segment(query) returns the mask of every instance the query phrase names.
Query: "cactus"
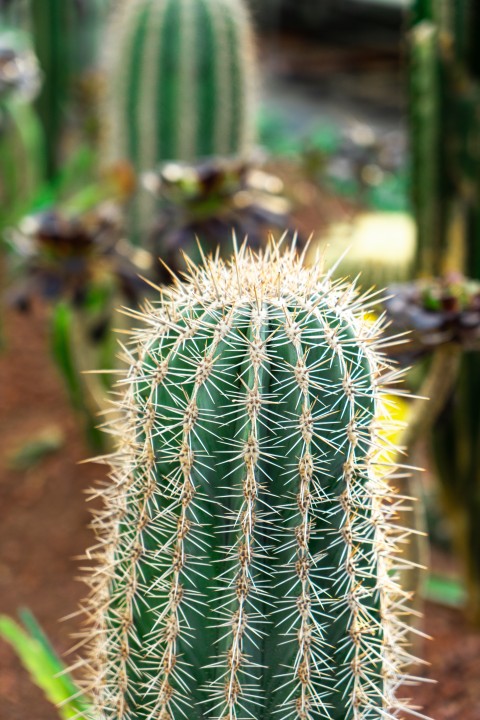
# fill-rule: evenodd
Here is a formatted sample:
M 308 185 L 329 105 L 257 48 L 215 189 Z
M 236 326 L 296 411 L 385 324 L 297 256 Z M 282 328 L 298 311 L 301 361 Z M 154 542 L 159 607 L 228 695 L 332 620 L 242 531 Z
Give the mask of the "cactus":
M 420 75 L 410 83 L 417 90 L 411 94 L 415 193 L 418 233 L 418 269 L 423 276 L 450 270 L 459 271 L 475 280 L 480 280 L 480 156 L 479 152 L 480 84 L 480 52 L 476 40 L 480 26 L 480 5 L 474 0 L 415 0 L 412 11 L 412 71 Z M 445 409 L 436 424 L 433 439 L 437 473 L 445 500 L 445 509 L 451 521 L 454 540 L 466 570 L 466 582 L 469 592 L 469 615 L 480 625 L 480 535 L 477 528 L 480 509 L 480 477 L 478 471 L 478 442 L 480 423 L 475 392 L 480 374 L 480 356 L 478 352 L 468 352 L 460 361 L 457 382 Z M 455 337 L 452 347 L 461 349 Z
M 412 146 L 413 183 L 412 192 L 417 225 L 417 242 L 416 263 L 420 270 L 440 270 L 445 241 L 442 231 L 445 221 L 444 213 L 446 208 L 442 204 L 442 187 L 444 183 L 444 176 L 440 171 L 441 162 L 440 145 L 441 131 L 440 133 L 441 117 L 439 110 L 439 65 L 437 55 L 438 34 L 435 25 L 430 20 L 423 20 L 413 27 L 410 36 L 410 75 Z
M 72 36 L 73 14 L 72 3 L 68 0 L 31 0 L 31 11 L 33 35 L 35 48 L 43 74 L 42 90 L 38 100 L 38 107 L 47 143 L 47 169 L 49 178 L 53 180 L 60 166 L 60 146 L 64 131 L 67 108 L 71 93 L 72 59 Z
M 111 0 L 30 0 L 30 18 L 35 48 L 43 73 L 42 91 L 38 101 L 38 107 L 47 140 L 48 175 L 50 180 L 56 180 L 61 169 L 65 149 L 71 142 L 73 132 L 88 133 L 90 124 L 96 129 L 97 119 L 91 108 L 99 84 L 95 72 L 98 68 L 100 51 L 100 38 L 103 32 Z M 70 142 L 66 145 L 67 136 Z
M 129 158 L 138 170 L 149 170 L 162 160 L 194 161 L 200 158 L 215 156 L 241 155 L 249 150 L 252 139 L 252 100 L 253 52 L 251 30 L 247 14 L 241 2 L 229 0 L 131 0 L 120 4 L 114 15 L 110 30 L 111 52 L 107 69 L 109 93 L 107 114 L 111 132 L 106 137 L 111 155 Z
M 30 48 L 27 37 L 22 32 L 5 29 L 0 34 L 0 231 L 11 222 L 15 222 L 32 201 L 43 179 L 44 159 L 44 141 L 40 125 L 31 104 L 38 91 L 40 83 L 37 61 Z
M 0 225 L 2 229 L 10 223 L 15 222 L 27 209 L 35 196 L 43 179 L 44 156 L 43 149 L 43 135 L 37 118 L 31 106 L 24 102 L 13 99 L 0 103 Z
M 247 12 L 240 0 L 123 0 L 113 14 L 107 41 L 109 55 L 106 60 L 107 94 L 105 101 L 104 163 L 128 159 L 139 173 L 153 169 L 161 162 L 172 160 L 194 163 L 204 158 L 216 156 L 244 156 L 250 152 L 254 136 L 253 83 L 255 74 L 252 32 Z M 138 235 L 150 226 L 153 201 L 145 193 L 131 209 L 133 233 Z
M 418 226 L 418 269 L 423 274 L 439 273 L 452 265 L 474 277 L 480 277 L 480 254 L 478 250 L 480 233 L 480 167 L 478 155 L 478 119 L 480 115 L 480 55 L 475 39 L 480 17 L 476 0 L 445 0 L 439 2 L 415 1 L 412 10 L 412 28 L 410 36 L 411 77 L 411 115 L 414 203 Z
M 364 322 L 364 301 L 352 287 L 334 283 L 316 267 L 306 270 L 292 247 L 283 252 L 274 244 L 257 257 L 243 247 L 230 263 L 209 259 L 202 270 L 191 266 L 188 281 L 163 289 L 160 307 L 148 305 L 137 317 L 142 324 L 125 350 L 131 367 L 122 382 L 126 388 L 113 429 L 121 445 L 110 459 L 113 482 L 104 489 L 105 510 L 95 520 L 100 541 L 93 553 L 98 562 L 90 578 L 92 593 L 85 609 L 92 623 L 85 642 L 90 646 L 88 686 L 94 689 L 97 715 L 101 718 L 147 720 L 262 718 L 353 720 L 396 717 L 401 704 L 394 696 L 410 657 L 405 646 L 407 595 L 398 587 L 396 552 L 408 533 L 391 525 L 400 504 L 386 481 L 391 468 L 376 463 L 378 444 L 377 414 L 383 403 L 384 360 L 375 348 L 379 326 Z

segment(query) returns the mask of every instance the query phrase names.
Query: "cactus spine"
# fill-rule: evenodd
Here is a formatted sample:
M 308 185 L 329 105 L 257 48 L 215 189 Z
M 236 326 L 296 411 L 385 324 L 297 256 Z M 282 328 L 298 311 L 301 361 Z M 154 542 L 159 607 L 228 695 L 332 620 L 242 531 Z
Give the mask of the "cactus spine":
M 106 111 L 109 128 L 106 138 L 108 156 L 114 160 L 128 158 L 139 171 L 149 170 L 162 161 L 174 160 L 192 162 L 204 157 L 242 155 L 249 150 L 253 135 L 252 116 L 253 41 L 249 18 L 240 0 L 130 0 L 120 4 L 114 15 L 110 30 L 111 48 L 107 70 L 109 94 Z
M 256 258 L 242 248 L 230 264 L 209 260 L 203 270 L 192 267 L 189 281 L 164 290 L 159 308 L 148 305 L 138 317 L 142 324 L 126 351 L 130 363 L 119 421 L 113 426 L 121 445 L 111 460 L 113 482 L 104 489 L 105 510 L 96 522 L 101 541 L 99 563 L 91 577 L 93 592 L 86 610 L 94 624 L 87 638 L 91 646 L 89 687 L 95 688 L 98 717 L 119 720 L 145 720 L 273 718 L 352 720 L 395 717 L 400 704 L 394 697 L 409 658 L 405 645 L 406 598 L 396 583 L 396 544 L 405 540 L 405 529 L 397 532 L 390 522 L 399 505 L 388 486 L 386 472 L 376 465 L 378 441 L 376 419 L 382 400 L 383 359 L 375 350 L 378 328 L 362 321 L 363 304 L 353 288 L 333 283 L 316 269 L 305 270 L 293 247 L 282 254 L 275 244 Z

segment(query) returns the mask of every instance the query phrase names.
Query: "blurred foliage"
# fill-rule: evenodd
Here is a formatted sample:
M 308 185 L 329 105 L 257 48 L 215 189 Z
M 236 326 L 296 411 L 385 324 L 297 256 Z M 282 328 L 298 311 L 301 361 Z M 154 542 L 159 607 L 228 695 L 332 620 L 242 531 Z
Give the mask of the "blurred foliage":
M 43 692 L 48 700 L 58 708 L 59 717 L 63 720 L 86 720 L 92 717 L 92 712 L 87 700 L 83 699 L 83 694 L 76 685 L 39 625 L 31 613 L 26 610 L 20 612 L 21 626 L 6 616 L 0 616 L 0 636 L 11 645 L 25 668 L 29 673 L 32 680 Z
M 0 231 L 26 211 L 43 179 L 44 171 L 44 139 L 41 127 L 32 105 L 40 86 L 40 74 L 36 59 L 29 45 L 28 36 L 18 30 L 2 29 L 0 33 Z
M 46 457 L 56 452 L 65 445 L 65 437 L 63 431 L 59 426 L 53 425 L 42 429 L 39 433 L 33 435 L 25 442 L 24 442 L 10 452 L 7 457 L 7 467 L 16 471 L 24 471 L 34 467 Z
M 201 261 L 200 245 L 204 254 L 231 252 L 233 235 L 241 242 L 246 238 L 253 249 L 258 249 L 264 244 L 269 233 L 276 230 L 283 234 L 289 227 L 290 204 L 282 195 L 284 189 L 282 181 L 277 177 L 260 170 L 257 163 L 249 163 L 242 160 L 226 160 L 214 159 L 193 166 L 179 163 L 169 163 L 162 166 L 158 172 L 145 174 L 144 184 L 155 198 L 157 210 L 156 217 L 147 242 L 147 247 L 155 258 L 160 257 L 163 264 L 158 264 L 154 272 L 155 279 L 160 282 L 171 282 L 171 273 L 165 269 L 164 262 L 174 273 L 185 267 L 181 253 L 185 253 L 195 262 Z
M 425 596 L 428 600 L 457 608 L 464 608 L 466 600 L 466 594 L 465 589 L 460 581 L 455 578 L 450 578 L 443 575 L 434 574 L 430 574 L 427 579 L 424 592 Z
M 474 349 L 480 347 L 480 282 L 466 278 L 458 274 L 453 274 L 440 278 L 426 278 L 399 285 L 393 285 L 388 288 L 389 297 L 383 302 L 390 323 L 389 332 L 394 334 L 409 332 L 405 344 L 398 347 L 404 364 L 408 364 L 441 345 L 455 343 L 466 349 Z
M 342 129 L 335 125 L 323 122 L 313 126 L 306 132 L 300 135 L 292 131 L 285 119 L 265 109 L 259 119 L 260 143 L 271 155 L 289 159 L 292 163 L 300 164 L 306 177 L 340 195 L 357 200 L 362 206 L 374 210 L 392 212 L 404 212 L 409 210 L 409 173 L 403 146 L 399 146 L 399 139 L 396 134 L 386 133 L 384 137 L 379 137 L 367 126 L 353 123 L 351 128 Z
M 9 300 L 19 311 L 28 312 L 39 297 L 48 305 L 53 356 L 62 374 L 73 405 L 84 418 L 88 437 L 95 448 L 100 448 L 105 436 L 97 430 L 99 412 L 106 408 L 106 390 L 113 384 L 109 375 L 96 376 L 83 373 L 88 370 L 114 370 L 117 345 L 113 333 L 116 308 L 121 305 L 135 306 L 144 291 L 145 284 L 138 275 L 150 273 L 153 264 L 149 253 L 132 247 L 124 237 L 121 211 L 117 205 L 124 192 L 122 169 L 119 182 L 109 177 L 103 182 L 87 187 L 78 194 L 58 205 L 58 209 L 46 210 L 24 219 L 18 230 L 9 234 L 12 285 L 9 290 Z

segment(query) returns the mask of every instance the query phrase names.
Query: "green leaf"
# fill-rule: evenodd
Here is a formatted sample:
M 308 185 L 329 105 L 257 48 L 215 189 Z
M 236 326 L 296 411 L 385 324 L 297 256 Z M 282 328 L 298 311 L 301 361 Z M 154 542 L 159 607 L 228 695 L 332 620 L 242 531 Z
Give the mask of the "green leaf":
M 72 351 L 72 340 L 71 336 L 73 321 L 73 314 L 71 309 L 68 304 L 60 302 L 54 307 L 52 321 L 52 347 L 54 358 L 64 378 L 72 402 L 76 409 L 81 409 L 83 406 L 81 381 L 76 366 Z
M 87 720 L 93 717 L 91 707 L 87 701 L 78 697 L 81 692 L 65 669 L 63 664 L 35 619 L 29 611 L 24 610 L 21 614 L 26 630 L 7 616 L 0 616 L 0 636 L 11 645 L 25 668 L 29 673 L 34 683 L 42 690 L 49 701 L 58 707 L 59 715 L 63 720 Z
M 72 334 L 75 320 L 72 308 L 66 302 L 60 302 L 53 308 L 51 339 L 54 358 L 64 378 L 73 407 L 85 417 L 85 430 L 88 442 L 95 451 L 103 449 L 104 435 L 97 427 L 97 420 L 94 416 L 85 399 L 86 392 L 82 378 L 75 361 L 74 348 Z
M 440 575 L 431 574 L 427 580 L 424 595 L 428 600 L 453 607 L 463 607 L 466 599 L 466 592 L 464 587 L 461 582 L 457 579 Z
M 8 467 L 14 470 L 19 471 L 26 470 L 35 466 L 47 456 L 56 452 L 64 445 L 65 437 L 60 427 L 56 426 L 49 426 L 24 442 L 11 453 L 8 456 Z

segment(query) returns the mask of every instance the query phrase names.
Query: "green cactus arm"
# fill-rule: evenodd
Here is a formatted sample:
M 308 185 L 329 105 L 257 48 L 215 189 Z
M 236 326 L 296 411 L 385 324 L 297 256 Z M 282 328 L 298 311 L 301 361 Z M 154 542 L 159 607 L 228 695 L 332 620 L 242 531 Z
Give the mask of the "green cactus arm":
M 111 44 L 105 61 L 110 86 L 105 106 L 106 136 L 106 158 L 129 157 L 137 169 L 147 170 L 164 160 L 194 161 L 205 157 L 244 154 L 253 140 L 254 66 L 253 34 L 244 2 L 227 0 L 133 0 L 120 3 L 113 13 L 109 33 Z

